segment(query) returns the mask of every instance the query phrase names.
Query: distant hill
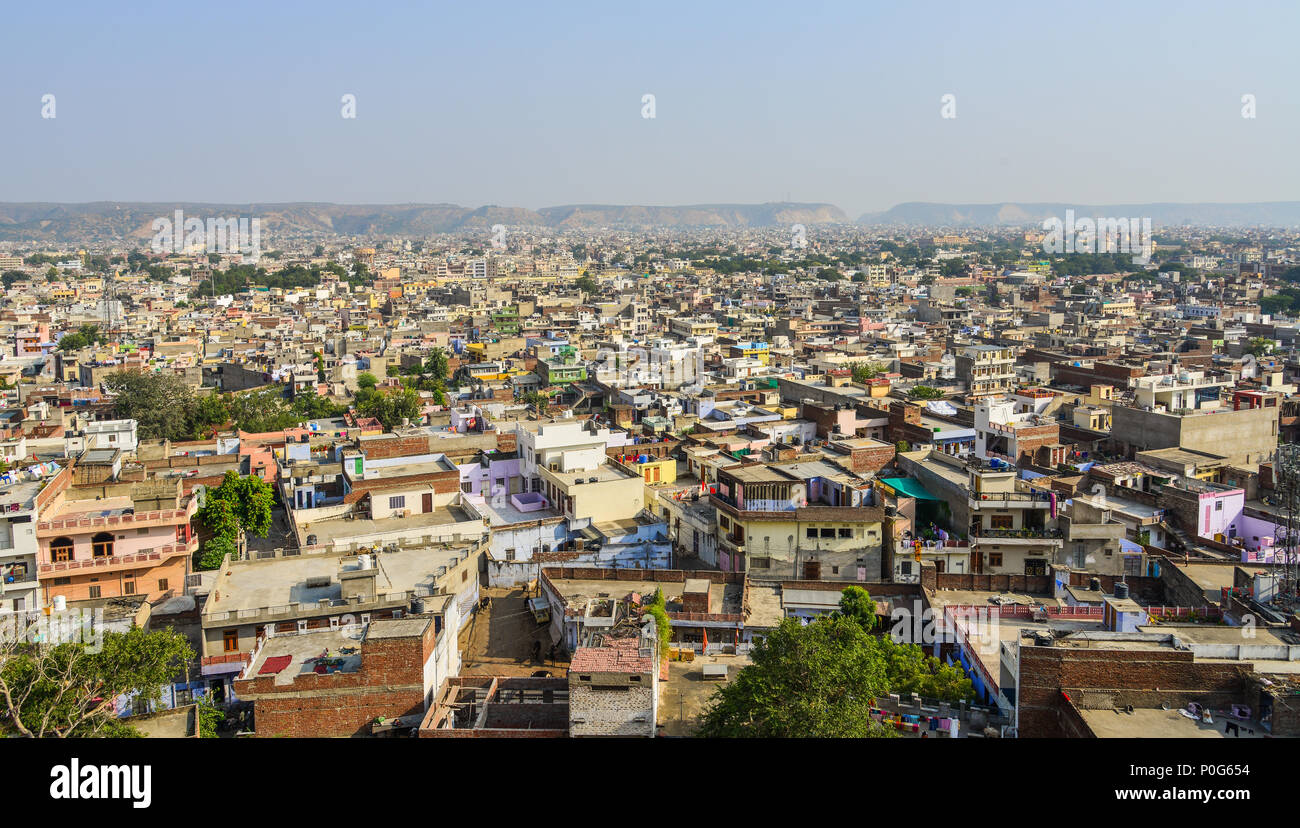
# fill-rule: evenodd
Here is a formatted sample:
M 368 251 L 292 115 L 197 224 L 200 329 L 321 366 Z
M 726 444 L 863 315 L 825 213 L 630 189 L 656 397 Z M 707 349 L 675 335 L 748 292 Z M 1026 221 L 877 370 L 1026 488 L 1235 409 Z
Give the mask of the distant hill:
M 578 205 L 550 207 L 535 211 L 523 208 L 486 206 L 475 209 L 451 204 L 345 205 L 324 203 L 220 204 L 176 202 L 98 202 L 78 204 L 40 203 L 0 203 L 0 240 L 50 241 L 74 238 L 93 241 L 152 238 L 152 222 L 158 217 L 171 217 L 178 208 L 190 217 L 260 216 L 264 233 L 283 235 L 312 234 L 420 236 L 477 229 L 489 229 L 494 225 L 570 228 L 695 226 L 752 227 L 850 222 L 847 216 L 835 205 L 787 203 L 668 206 Z
M 978 227 L 1039 225 L 1049 217 L 1064 218 L 1066 210 L 1072 209 L 1077 217 L 1149 217 L 1156 226 L 1248 226 L 1287 227 L 1300 225 L 1300 202 L 1230 203 L 1163 203 L 1112 205 L 1092 205 L 1061 203 L 1027 203 L 955 204 L 912 202 L 897 205 L 884 212 L 865 214 L 858 219 L 859 224 L 874 226 L 895 225 L 929 227 Z

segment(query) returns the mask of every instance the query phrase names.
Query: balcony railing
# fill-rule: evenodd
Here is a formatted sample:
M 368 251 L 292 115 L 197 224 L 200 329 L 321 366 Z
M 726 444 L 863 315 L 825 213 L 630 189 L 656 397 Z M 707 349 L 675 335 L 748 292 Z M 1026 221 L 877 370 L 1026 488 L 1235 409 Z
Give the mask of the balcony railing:
M 1000 529 L 976 528 L 971 531 L 974 539 L 1063 539 L 1063 532 L 1059 529 L 1028 528 L 1014 529 Z
M 188 508 L 132 513 L 109 516 L 83 517 L 73 517 L 37 522 L 37 533 L 87 529 L 138 524 L 150 522 L 174 522 L 188 518 L 189 513 Z
M 136 554 L 108 556 L 49 563 L 43 563 L 38 567 L 42 576 L 49 573 L 111 567 L 146 564 L 159 561 L 177 554 L 194 552 L 197 548 L 197 540 L 187 544 L 171 544 Z
M 1000 502 L 1011 503 L 1027 503 L 1045 506 L 1050 505 L 1050 498 L 1048 494 L 1044 493 L 1010 492 L 1000 493 L 976 493 L 972 492 L 969 497 L 972 503 L 993 504 Z

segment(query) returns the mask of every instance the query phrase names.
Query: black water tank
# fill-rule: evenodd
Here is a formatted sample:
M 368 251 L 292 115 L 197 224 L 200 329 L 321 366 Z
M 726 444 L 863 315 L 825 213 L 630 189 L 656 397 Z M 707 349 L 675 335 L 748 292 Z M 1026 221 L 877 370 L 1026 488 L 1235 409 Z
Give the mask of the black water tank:
M 1089 586 L 1090 591 L 1100 591 L 1101 583 L 1099 578 L 1094 577 L 1090 579 Z
M 1117 599 L 1127 599 L 1129 596 L 1129 586 L 1125 583 L 1121 582 L 1114 585 L 1114 597 Z
M 425 603 L 423 598 L 416 597 L 411 599 L 410 604 L 410 610 L 411 614 L 422 614 L 425 610 Z

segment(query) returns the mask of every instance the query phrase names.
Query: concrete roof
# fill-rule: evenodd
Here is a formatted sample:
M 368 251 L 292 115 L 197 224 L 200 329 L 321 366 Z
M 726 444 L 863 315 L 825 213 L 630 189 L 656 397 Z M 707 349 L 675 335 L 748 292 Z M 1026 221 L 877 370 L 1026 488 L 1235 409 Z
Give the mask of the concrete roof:
M 326 599 L 337 600 L 342 597 L 338 574 L 345 568 L 355 568 L 356 556 L 326 553 L 233 563 L 216 584 L 204 608 L 204 614 L 244 609 L 257 609 L 294 603 L 307 604 Z M 435 572 L 439 567 L 454 565 L 467 547 L 460 545 L 402 548 L 393 552 L 382 552 L 376 555 L 376 593 L 407 592 L 418 587 L 431 588 L 436 584 Z M 311 588 L 305 585 L 310 578 L 330 578 L 328 585 Z

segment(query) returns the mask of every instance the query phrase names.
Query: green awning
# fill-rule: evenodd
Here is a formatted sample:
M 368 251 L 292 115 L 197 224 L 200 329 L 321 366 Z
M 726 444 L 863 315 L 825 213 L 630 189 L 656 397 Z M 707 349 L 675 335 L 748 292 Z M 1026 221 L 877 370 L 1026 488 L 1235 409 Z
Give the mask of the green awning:
M 941 499 L 930 492 L 918 481 L 913 478 L 887 478 L 881 479 L 881 483 L 894 490 L 897 495 L 909 497 L 920 500 L 940 501 Z

